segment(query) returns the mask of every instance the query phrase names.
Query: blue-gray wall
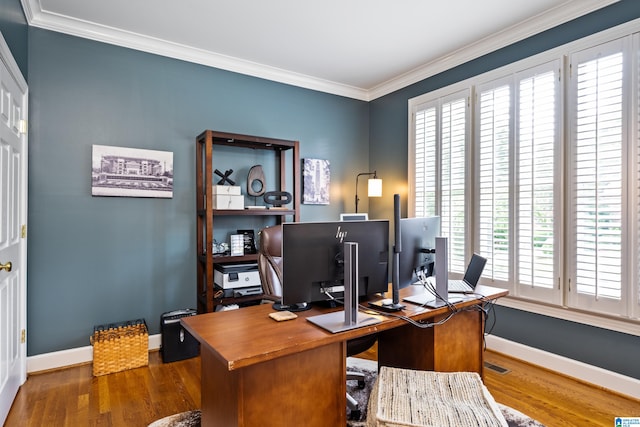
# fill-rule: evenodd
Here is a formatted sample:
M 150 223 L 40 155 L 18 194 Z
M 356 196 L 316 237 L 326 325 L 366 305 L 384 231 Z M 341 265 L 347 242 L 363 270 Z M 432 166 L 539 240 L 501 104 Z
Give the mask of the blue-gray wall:
M 408 100 L 417 96 L 533 55 L 583 37 L 640 17 L 640 2 L 633 0 L 623 0 L 608 7 L 457 67 L 370 102 L 370 163 L 384 179 L 384 192 L 401 194 L 404 217 L 407 211 L 406 198 L 407 194 L 408 152 Z M 640 364 L 636 361 L 640 350 L 640 337 L 615 332 L 498 306 L 495 311 L 496 323 L 493 333 L 504 338 L 640 379 Z M 377 217 L 392 217 L 392 203 L 374 203 L 370 211 Z
M 21 5 L 20 0 L 0 0 L 0 31 L 8 46 L 21 72 L 26 80 L 27 74 L 27 65 L 28 51 L 27 47 L 28 33 L 28 29 L 26 19 Z
M 303 205 L 302 220 L 337 219 L 340 212 L 353 207 L 341 203 L 342 182 L 368 167 L 368 103 L 294 87 L 35 28 L 29 28 L 30 133 L 29 138 L 28 351 L 31 355 L 87 345 L 93 325 L 145 317 L 152 333 L 158 333 L 161 312 L 196 305 L 195 137 L 205 129 L 300 140 L 301 156 L 331 160 L 333 201 L 329 206 Z M 172 151 L 174 155 L 174 197 L 170 199 L 91 197 L 91 149 L 94 144 Z M 243 185 L 249 167 L 263 161 L 263 157 L 246 149 L 237 156 L 225 155 L 214 159 L 214 168 L 242 170 L 232 177 Z M 261 226 L 227 219 L 224 225 L 230 229 Z

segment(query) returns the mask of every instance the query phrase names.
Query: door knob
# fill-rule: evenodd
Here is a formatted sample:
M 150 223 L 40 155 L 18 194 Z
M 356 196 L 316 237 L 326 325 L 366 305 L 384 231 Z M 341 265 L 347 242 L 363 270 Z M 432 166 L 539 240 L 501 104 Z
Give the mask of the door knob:
M 7 270 L 5 271 L 10 272 L 12 269 L 12 264 L 10 261 L 4 264 L 0 264 L 0 271 L 3 270 Z

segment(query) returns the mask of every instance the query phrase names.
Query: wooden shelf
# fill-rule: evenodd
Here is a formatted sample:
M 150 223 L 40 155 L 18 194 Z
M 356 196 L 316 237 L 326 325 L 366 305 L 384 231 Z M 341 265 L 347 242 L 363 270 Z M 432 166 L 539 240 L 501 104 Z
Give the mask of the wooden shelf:
M 247 254 L 242 256 L 216 255 L 213 256 L 213 264 L 227 264 L 234 263 L 251 262 L 255 262 L 258 258 L 258 254 Z
M 238 256 L 208 256 L 213 244 L 214 216 L 267 216 L 275 218 L 277 223 L 281 223 L 290 216 L 292 221 L 300 221 L 301 168 L 298 141 L 283 140 L 279 139 L 206 130 L 196 137 L 196 202 L 197 224 L 197 291 L 198 313 L 215 311 L 215 305 L 241 304 L 265 297 L 261 295 L 236 298 L 214 298 L 214 265 L 221 264 L 252 262 L 257 261 L 257 254 Z M 273 151 L 275 164 L 279 170 L 279 191 L 289 191 L 292 195 L 292 208 L 282 209 L 259 209 L 225 210 L 213 209 L 212 187 L 213 183 L 213 149 L 216 145 Z M 291 185 L 287 187 L 287 172 L 292 175 Z M 291 152 L 291 155 L 285 156 L 284 152 Z
M 238 305 L 250 303 L 263 300 L 268 298 L 263 294 L 255 294 L 257 295 L 252 295 L 241 297 L 214 298 L 215 305 L 223 305 L 238 304 Z
M 221 210 L 213 209 L 213 215 L 228 216 L 283 216 L 296 215 L 296 211 L 291 209 L 255 209 L 233 210 Z M 205 216 L 207 213 L 206 209 L 198 210 L 198 215 Z
M 213 255 L 213 260 L 211 261 L 215 264 L 228 264 L 250 262 L 257 262 L 258 254 L 247 254 L 241 256 L 219 255 Z M 208 258 L 207 254 L 198 255 L 199 262 L 206 263 Z

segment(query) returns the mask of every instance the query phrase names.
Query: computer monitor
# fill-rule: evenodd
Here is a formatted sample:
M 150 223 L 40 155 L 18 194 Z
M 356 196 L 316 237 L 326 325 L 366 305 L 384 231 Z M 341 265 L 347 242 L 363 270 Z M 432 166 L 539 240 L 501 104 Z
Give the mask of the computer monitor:
M 359 221 L 368 220 L 368 213 L 341 213 L 340 216 L 340 221 Z
M 400 218 L 400 228 L 401 250 L 399 257 L 399 288 L 404 288 L 418 281 L 418 277 L 417 272 L 423 272 L 427 277 L 433 275 L 434 258 L 435 250 L 435 238 L 440 235 L 440 217 L 434 216 L 432 217 L 408 218 Z
M 283 275 L 282 292 L 282 304 L 289 305 L 327 301 L 331 299 L 326 293 L 341 299 L 344 294 L 344 263 L 343 256 L 344 242 L 358 242 L 358 282 L 359 296 L 385 292 L 388 288 L 389 236 L 389 220 L 384 220 L 367 221 L 282 223 L 282 271 Z

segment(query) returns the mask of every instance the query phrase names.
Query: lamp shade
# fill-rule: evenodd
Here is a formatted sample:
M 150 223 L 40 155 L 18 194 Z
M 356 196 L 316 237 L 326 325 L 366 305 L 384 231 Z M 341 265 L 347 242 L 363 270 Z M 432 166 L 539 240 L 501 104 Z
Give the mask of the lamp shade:
M 372 179 L 368 179 L 368 197 L 381 197 L 382 195 L 382 180 L 378 178 L 370 178 Z

